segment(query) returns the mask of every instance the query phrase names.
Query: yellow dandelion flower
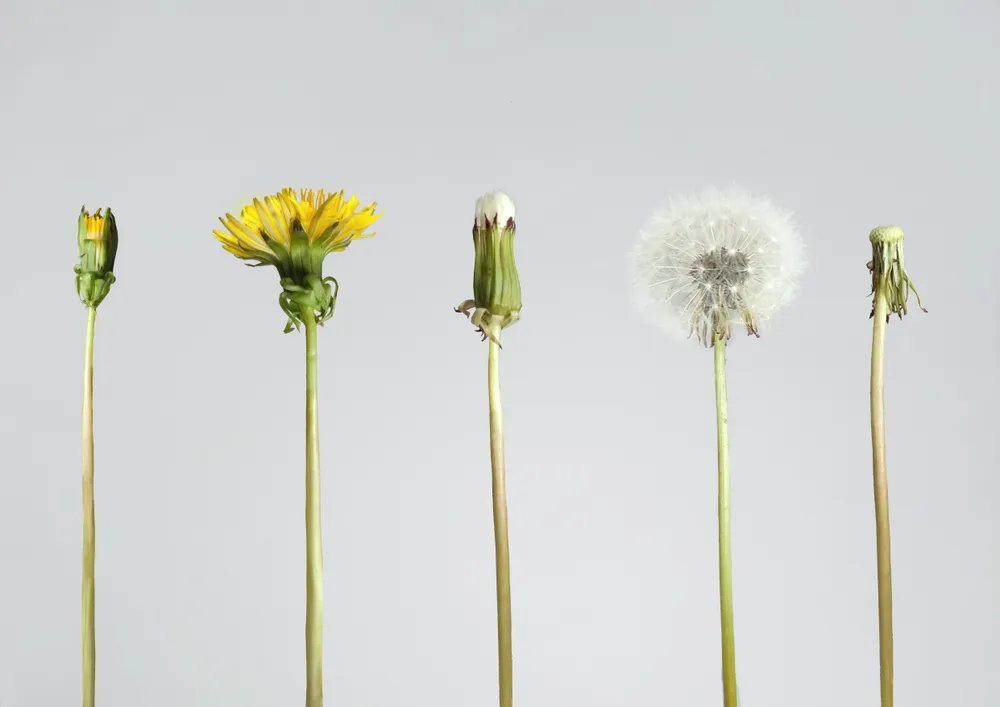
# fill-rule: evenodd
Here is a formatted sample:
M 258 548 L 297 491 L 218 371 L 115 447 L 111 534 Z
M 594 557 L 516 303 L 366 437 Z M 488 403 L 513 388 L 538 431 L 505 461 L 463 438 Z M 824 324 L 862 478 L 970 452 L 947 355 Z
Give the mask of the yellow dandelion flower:
M 317 316 L 320 324 L 332 316 L 337 284 L 333 277 L 323 278 L 322 262 L 329 253 L 345 250 L 353 241 L 376 235 L 366 230 L 383 214 L 375 214 L 376 203 L 359 208 L 360 203 L 356 196 L 345 199 L 344 190 L 330 195 L 323 190 L 302 189 L 298 193 L 286 187 L 276 194 L 255 199 L 242 209 L 238 218 L 229 213 L 220 220 L 226 230 L 214 230 L 215 237 L 226 251 L 254 266 L 273 265 L 278 269 L 283 289 L 279 301 L 289 320 L 286 331 L 302 322 L 302 310 L 309 307 Z

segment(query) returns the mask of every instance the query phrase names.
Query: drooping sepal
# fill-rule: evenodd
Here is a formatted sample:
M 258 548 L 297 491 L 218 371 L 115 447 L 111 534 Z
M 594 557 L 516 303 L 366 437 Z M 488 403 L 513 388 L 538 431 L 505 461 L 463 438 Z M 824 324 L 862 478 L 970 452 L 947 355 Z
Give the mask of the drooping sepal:
M 300 285 L 294 278 L 286 277 L 281 279 L 282 292 L 279 296 L 279 305 L 288 317 L 284 332 L 288 333 L 299 328 L 302 323 L 303 314 L 308 311 L 312 312 L 317 324 L 321 325 L 332 318 L 340 285 L 334 277 L 323 278 L 310 272 L 303 277 Z
M 872 276 L 872 294 L 879 292 L 884 293 L 888 306 L 887 322 L 893 313 L 901 319 L 907 312 L 907 302 L 910 290 L 916 295 L 918 305 L 923 311 L 928 312 L 922 305 L 919 293 L 910 279 L 906 270 L 903 246 L 904 234 L 899 226 L 878 226 L 869 233 L 874 257 L 866 264 Z M 874 301 L 869 319 L 874 317 L 875 307 Z
M 495 314 L 484 308 L 476 308 L 474 300 L 466 300 L 456 307 L 454 311 L 460 313 L 465 314 L 476 328 L 476 332 L 482 335 L 482 342 L 488 338 L 500 345 L 499 334 L 502 330 L 516 323 L 520 318 L 519 312 L 511 312 L 505 315 Z

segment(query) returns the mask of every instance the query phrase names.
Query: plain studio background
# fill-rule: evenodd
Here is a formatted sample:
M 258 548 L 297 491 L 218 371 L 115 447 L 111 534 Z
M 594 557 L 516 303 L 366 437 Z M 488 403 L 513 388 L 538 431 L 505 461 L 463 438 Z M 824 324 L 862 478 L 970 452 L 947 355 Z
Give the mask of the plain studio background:
M 327 704 L 346 707 L 478 707 L 496 704 L 495 606 L 486 391 L 487 348 L 453 307 L 471 294 L 473 200 L 494 187 L 510 191 L 518 206 L 517 254 L 525 300 L 522 321 L 505 334 L 501 364 L 509 482 L 516 696 L 518 707 L 699 707 L 721 704 L 717 580 L 715 432 L 711 353 L 649 327 L 632 306 L 627 260 L 640 225 L 672 193 L 737 182 L 795 212 L 811 260 L 799 299 L 755 339 L 735 336 L 729 355 L 736 626 L 741 707 L 874 707 L 878 702 L 876 591 L 869 420 L 869 229 L 886 222 L 905 228 L 907 263 L 929 309 L 888 325 L 887 408 L 895 593 L 897 703 L 909 707 L 996 706 L 998 559 L 996 405 L 996 196 L 1000 191 L 1000 7 L 994 2 L 754 2 L 282 3 L 235 1 L 48 3 L 2 1 L 2 63 L 3 344 L 0 348 L 0 703 L 5 707 L 67 706 L 80 700 L 80 411 L 85 314 L 73 288 L 78 208 L 112 205 L 122 234 L 114 288 L 98 313 L 95 354 L 98 694 L 100 707 L 269 707 L 301 703 L 304 686 L 304 336 L 283 334 L 276 272 L 245 267 L 211 238 L 219 216 L 282 186 L 344 188 L 385 209 L 375 236 L 326 261 L 343 286 L 334 319 L 320 332 Z

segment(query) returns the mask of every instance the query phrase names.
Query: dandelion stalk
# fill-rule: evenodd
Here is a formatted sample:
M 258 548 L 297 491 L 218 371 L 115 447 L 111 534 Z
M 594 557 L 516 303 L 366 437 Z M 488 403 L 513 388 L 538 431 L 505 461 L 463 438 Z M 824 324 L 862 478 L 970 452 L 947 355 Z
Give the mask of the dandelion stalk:
M 499 344 L 500 324 L 493 324 L 488 359 L 488 379 L 493 511 L 495 545 L 500 703 L 500 707 L 512 707 L 512 634 L 510 568 L 508 534 L 503 428 L 499 374 Z
M 875 297 L 870 389 L 873 456 L 874 498 L 876 522 L 876 538 L 879 636 L 881 703 L 883 707 L 891 707 L 893 703 L 893 643 L 890 535 L 888 487 L 886 464 L 886 449 L 884 419 L 884 347 L 888 304 L 883 292 L 879 291 Z
M 118 246 L 118 234 L 115 219 L 109 208 L 103 215 L 100 208 L 92 215 L 83 207 L 78 218 L 79 263 L 74 266 L 77 293 L 88 312 L 85 339 L 82 420 L 82 521 L 83 529 L 81 607 L 81 623 L 82 701 L 83 707 L 94 707 L 96 690 L 95 571 L 95 521 L 94 484 L 95 466 L 93 412 L 93 356 L 95 327 L 97 308 L 107 296 L 116 277 L 113 272 Z
M 306 707 L 323 707 L 323 561 L 321 527 L 317 327 L 333 317 L 339 286 L 336 278 L 323 276 L 323 260 L 331 253 L 345 251 L 353 241 L 375 235 L 366 229 L 382 215 L 376 214 L 374 202 L 360 209 L 357 197 L 344 198 L 344 192 L 329 194 L 322 190 L 301 190 L 298 194 L 287 188 L 276 194 L 257 199 L 242 209 L 239 219 L 230 214 L 220 219 L 226 230 L 213 232 L 226 251 L 254 266 L 272 265 L 278 270 L 281 292 L 277 300 L 287 319 L 284 331 L 288 333 L 304 326 L 306 343 L 306 464 L 305 487 L 306 571 Z
M 635 294 L 656 323 L 714 348 L 714 362 L 717 426 L 719 571 L 722 681 L 725 707 L 738 707 L 736 672 L 731 550 L 730 485 L 726 367 L 727 346 L 735 327 L 742 326 L 748 335 L 759 336 L 758 326 L 792 301 L 805 265 L 802 242 L 789 214 L 777 209 L 768 201 L 735 189 L 725 193 L 711 189 L 696 197 L 681 197 L 655 216 L 643 227 L 633 259 Z
M 473 282 L 474 298 L 461 303 L 455 310 L 468 316 L 485 342 L 489 338 L 488 379 L 493 510 L 495 549 L 497 605 L 499 707 L 511 707 L 513 703 L 511 594 L 503 429 L 499 375 L 500 337 L 502 330 L 518 321 L 522 304 L 519 278 L 514 258 L 515 207 L 509 196 L 502 192 L 492 192 L 481 197 L 476 204 L 473 238 L 475 253 Z
M 734 632 L 731 545 L 728 416 L 726 381 L 726 341 L 716 335 L 714 342 L 714 364 L 717 422 L 718 484 L 719 564 L 719 574 L 724 707 L 737 707 L 736 687 L 735 639 Z
M 83 519 L 82 618 L 82 653 L 83 707 L 94 707 L 95 701 L 96 657 L 95 620 L 95 529 L 94 506 L 94 446 L 93 423 L 93 351 L 96 311 L 96 306 L 89 306 L 86 333 L 84 361 L 84 379 L 82 425 L 82 447 L 83 469 L 82 475 Z
M 306 501 L 305 506 L 306 528 L 306 584 L 307 588 L 306 617 L 307 707 L 320 707 L 323 703 L 323 562 L 320 505 L 320 464 L 319 443 L 317 326 L 315 315 L 307 308 L 302 314 L 306 340 Z
M 873 259 L 867 264 L 872 276 L 873 309 L 870 316 L 873 320 L 873 330 L 870 387 L 871 424 L 872 432 L 874 501 L 876 521 L 876 543 L 881 707 L 892 707 L 894 686 L 890 525 L 886 451 L 884 399 L 884 348 L 887 323 L 891 314 L 897 314 L 901 320 L 906 313 L 909 290 L 913 290 L 921 310 L 920 296 L 906 273 L 903 246 L 903 232 L 898 226 L 882 226 L 871 230 L 870 239 L 873 249 Z

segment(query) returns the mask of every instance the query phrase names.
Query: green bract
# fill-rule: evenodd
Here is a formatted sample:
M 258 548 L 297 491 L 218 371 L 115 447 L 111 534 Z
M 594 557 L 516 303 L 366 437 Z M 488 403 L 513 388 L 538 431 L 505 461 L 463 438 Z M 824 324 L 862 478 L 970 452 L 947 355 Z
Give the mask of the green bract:
M 499 224 L 495 215 L 492 220 L 484 225 L 479 223 L 474 226 L 473 237 L 475 248 L 475 263 L 473 283 L 475 307 L 488 310 L 492 314 L 506 318 L 510 314 L 519 312 L 522 306 L 520 285 L 514 257 L 514 241 L 516 226 L 513 217 L 508 218 L 506 224 Z

